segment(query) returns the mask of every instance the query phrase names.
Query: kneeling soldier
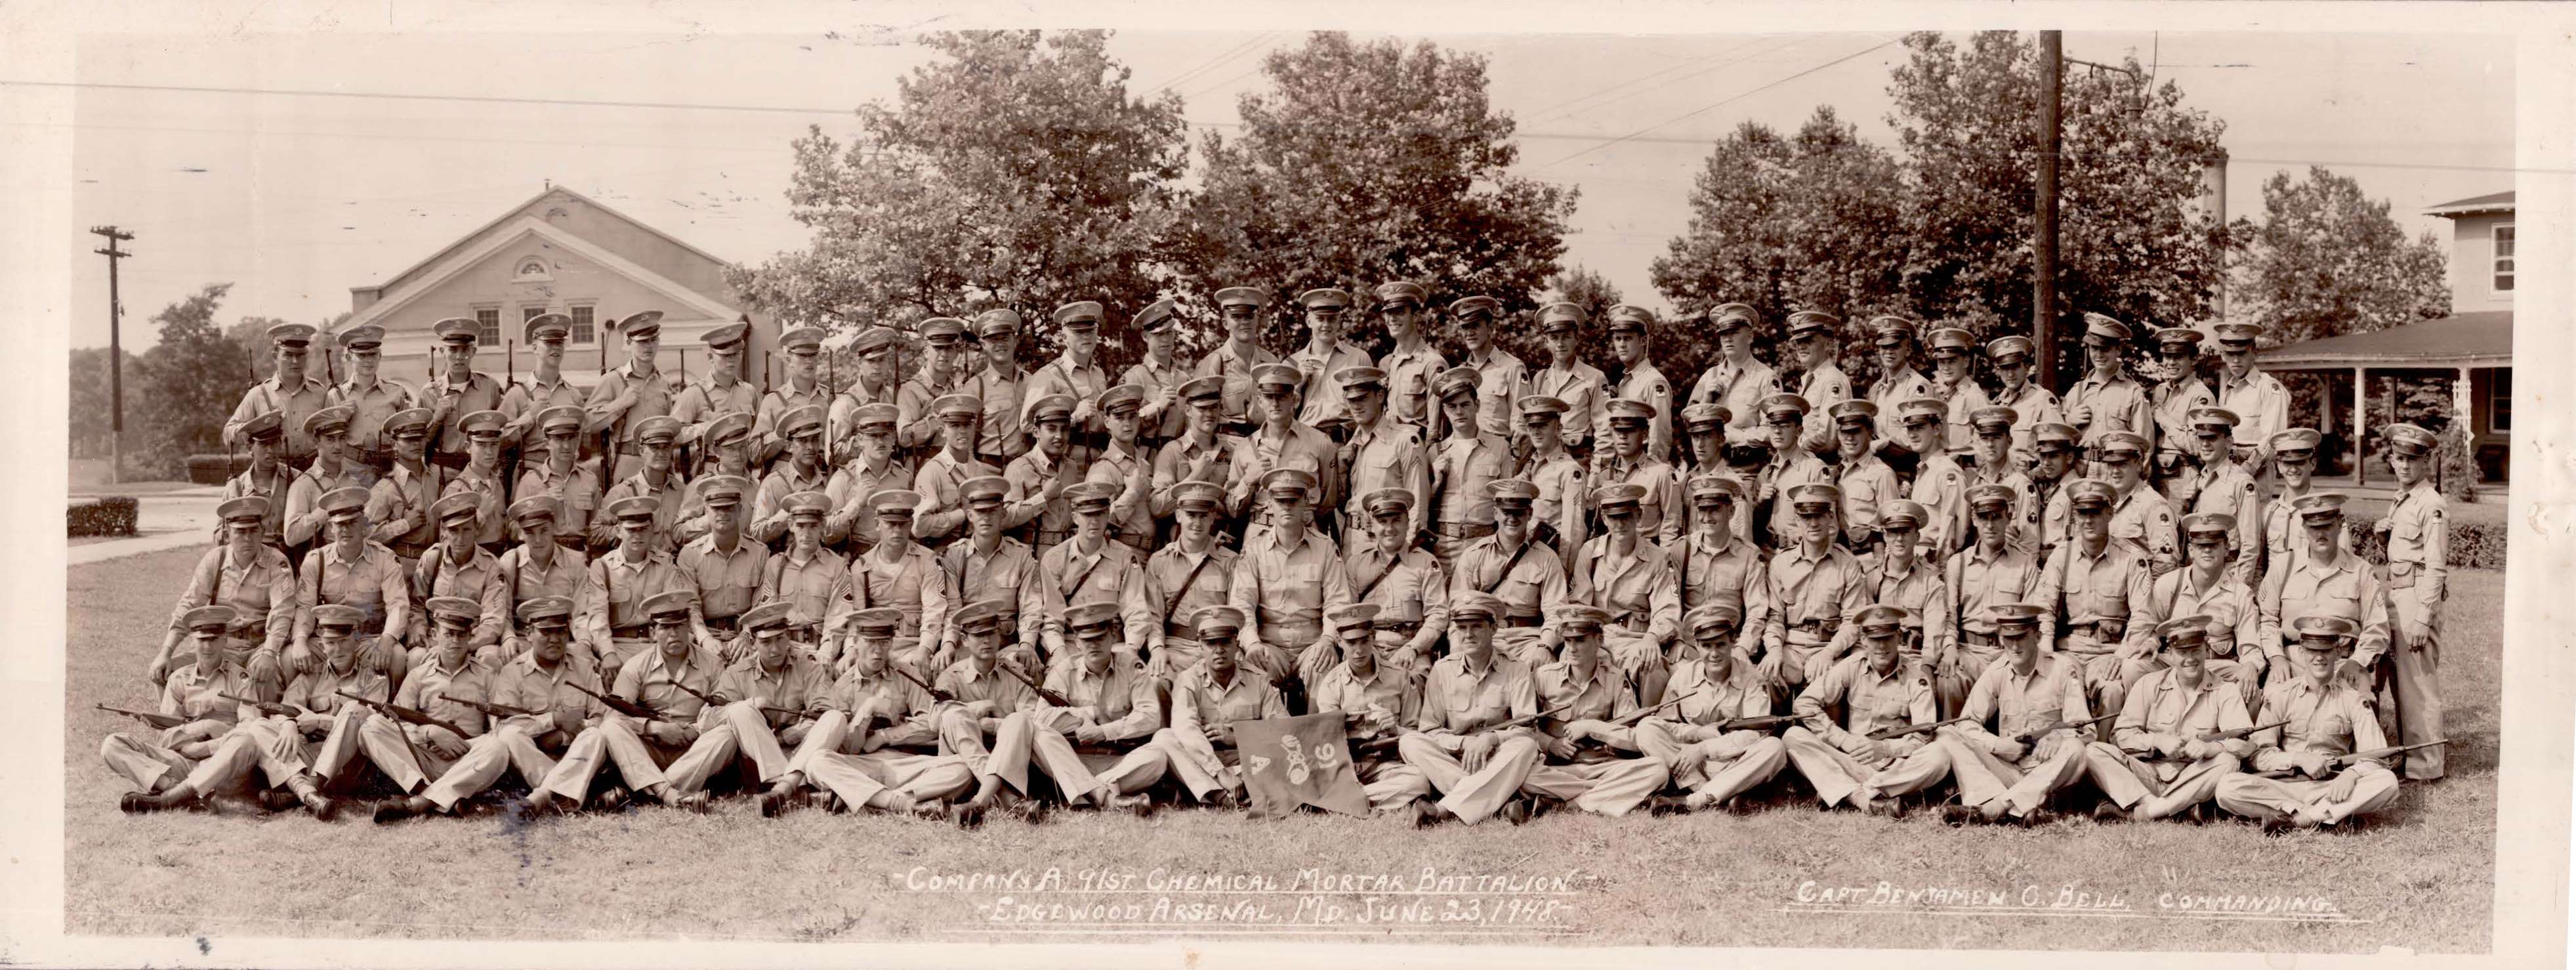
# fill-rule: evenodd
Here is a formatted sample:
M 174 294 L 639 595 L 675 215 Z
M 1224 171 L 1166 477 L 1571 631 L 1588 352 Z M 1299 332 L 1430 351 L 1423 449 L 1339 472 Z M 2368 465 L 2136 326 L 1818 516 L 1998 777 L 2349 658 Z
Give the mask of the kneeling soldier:
M 2116 744 L 2093 743 L 2087 757 L 2088 774 L 2111 801 L 2097 811 L 2097 819 L 2134 815 L 2149 819 L 2165 817 L 2210 801 L 2222 779 L 2235 772 L 2253 745 L 2247 738 L 2253 726 L 2240 695 L 2208 668 L 2208 642 L 2217 629 L 2212 616 L 2194 615 L 2169 620 L 2160 628 L 2171 667 L 2148 674 L 2132 687 L 2115 728 Z
M 2090 719 L 2074 658 L 2042 654 L 2037 625 L 2042 608 L 2029 604 L 2011 604 L 1995 608 L 1995 623 L 2005 651 L 2000 660 L 1987 666 L 1972 688 L 1961 712 L 1967 723 L 1939 730 L 1937 742 L 1948 751 L 1963 803 L 1944 807 L 1944 819 L 1958 825 L 1972 814 L 1991 823 L 2008 815 L 2028 826 L 2054 818 L 2043 806 L 2050 794 L 2082 777 L 2090 732 L 2074 726 Z
M 591 699 L 566 684 L 597 688 L 592 670 L 572 658 L 570 648 L 571 599 L 559 595 L 530 599 L 518 608 L 528 649 L 491 672 L 489 716 L 499 719 L 467 746 L 467 752 L 418 795 L 378 803 L 373 818 L 381 824 L 435 812 L 454 813 L 457 803 L 485 791 L 513 769 L 531 788 L 544 780 L 556 763 L 548 751 L 562 752 L 591 710 Z
M 628 792 L 673 805 L 702 786 L 718 765 L 736 753 L 733 728 L 707 724 L 708 703 L 722 670 L 713 655 L 697 648 L 689 626 L 694 594 L 684 587 L 655 594 L 642 602 L 642 611 L 650 620 L 653 647 L 626 660 L 616 673 L 609 696 L 651 713 L 643 721 L 613 709 L 602 713 L 573 739 L 564 756 L 530 796 L 532 810 L 547 810 L 558 801 L 576 807 L 587 801 L 599 770 L 613 764 L 623 785 L 604 789 L 597 802 L 610 810 L 626 804 Z M 723 733 L 717 742 L 701 746 L 697 743 L 720 728 Z M 680 764 L 684 752 L 692 757 Z
M 1452 653 L 1434 665 L 1425 685 L 1415 732 L 1403 735 L 1397 747 L 1404 761 L 1422 772 L 1443 798 L 1418 802 L 1417 826 L 1425 826 L 1451 815 L 1471 825 L 1492 816 L 1514 798 L 1541 758 L 1541 744 L 1527 722 L 1538 715 L 1536 683 L 1525 665 L 1497 654 L 1493 644 L 1494 623 L 1507 607 L 1493 594 L 1472 590 L 1452 603 Z M 1508 816 L 1515 821 L 1527 820 L 1526 806 Z
M 1740 614 L 1735 605 L 1714 603 L 1693 610 L 1686 618 L 1696 656 L 1676 664 L 1657 704 L 1673 707 L 1638 724 L 1633 734 L 1636 747 L 1648 757 L 1661 761 L 1674 783 L 1691 792 L 1680 799 L 1658 796 L 1649 806 L 1659 814 L 1701 810 L 1712 805 L 1733 806 L 1740 795 L 1774 778 L 1787 763 L 1786 746 L 1769 725 L 1753 726 L 1749 719 L 1774 719 L 1772 695 L 1750 663 L 1734 650 Z
M 1334 625 L 1341 648 L 1341 662 L 1317 676 L 1308 696 L 1313 713 L 1338 712 L 1343 714 L 1357 778 L 1364 785 L 1371 807 L 1379 811 L 1402 809 L 1432 791 L 1425 776 L 1397 757 L 1393 744 L 1405 726 L 1414 723 L 1420 703 L 1419 677 L 1409 665 L 1411 655 L 1400 637 L 1389 639 L 1381 625 L 1382 613 L 1375 603 L 1353 603 L 1333 611 L 1326 618 Z
M 1290 716 L 1280 692 L 1264 678 L 1240 666 L 1238 636 L 1246 621 L 1242 611 L 1230 606 L 1205 608 L 1196 619 L 1203 661 L 1179 676 L 1173 687 L 1171 725 L 1156 732 L 1151 743 L 1165 751 L 1172 770 L 1197 801 L 1224 809 L 1243 804 L 1245 790 L 1234 733 L 1234 722 Z
M 1928 729 L 1937 723 L 1937 706 L 1928 673 L 1918 664 L 1900 662 L 1904 609 L 1875 605 L 1859 612 L 1855 622 L 1866 649 L 1843 659 L 1810 684 L 1794 700 L 1793 711 L 1801 723 L 1788 729 L 1783 738 L 1790 761 L 1815 789 L 1826 807 L 1845 800 L 1871 814 L 1896 814 L 1893 797 L 1931 787 L 1949 774 L 1950 760 L 1944 747 L 1931 742 Z M 1828 708 L 1838 704 L 1843 712 L 1843 724 L 1834 723 Z
M 2399 777 L 2385 765 L 2381 751 L 2388 746 L 2367 693 L 2336 675 L 2338 662 L 2349 655 L 2359 627 L 2347 618 L 2311 615 L 2297 621 L 2296 677 L 2278 682 L 2265 691 L 2261 721 L 2285 723 L 2254 734 L 2250 768 L 2263 774 L 2230 774 L 2219 780 L 2213 797 L 2219 806 L 2232 813 L 2262 820 L 2267 831 L 2296 826 L 2333 825 L 2386 807 L 2398 796 Z M 2286 777 L 2265 777 L 2277 771 Z
M 1612 722 L 1638 710 L 1635 682 L 1611 658 L 1603 656 L 1602 631 L 1609 614 L 1599 608 L 1575 603 L 1562 608 L 1557 625 L 1565 640 L 1561 659 L 1532 672 L 1539 705 L 1556 713 L 1542 723 L 1541 748 L 1547 762 L 1533 768 L 1521 788 L 1549 805 L 1569 802 L 1578 809 L 1615 817 L 1628 813 L 1664 787 L 1669 777 L 1662 760 L 1628 756 L 1637 750 L 1631 731 Z

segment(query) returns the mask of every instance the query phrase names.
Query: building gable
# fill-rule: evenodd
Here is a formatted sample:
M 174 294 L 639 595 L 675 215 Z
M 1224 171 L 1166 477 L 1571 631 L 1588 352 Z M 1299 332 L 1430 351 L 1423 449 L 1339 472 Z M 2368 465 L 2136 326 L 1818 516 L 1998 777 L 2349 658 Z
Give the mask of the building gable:
M 488 243 L 491 236 L 526 219 L 535 219 L 584 240 L 644 270 L 725 304 L 733 303 L 730 286 L 724 280 L 725 261 L 569 189 L 551 187 L 383 283 L 353 289 L 353 310 L 363 313 L 374 303 L 450 263 L 458 254 Z

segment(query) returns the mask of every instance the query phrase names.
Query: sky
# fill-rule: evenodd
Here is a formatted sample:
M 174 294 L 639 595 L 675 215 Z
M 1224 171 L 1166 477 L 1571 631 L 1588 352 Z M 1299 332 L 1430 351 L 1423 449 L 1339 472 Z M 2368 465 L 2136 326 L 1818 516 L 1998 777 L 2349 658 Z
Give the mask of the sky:
M 112 224 L 136 235 L 120 271 L 126 348 L 140 353 L 154 339 L 149 316 L 210 282 L 232 282 L 220 320 L 256 315 L 319 323 L 350 308 L 349 287 L 381 283 L 554 183 L 566 185 L 723 258 L 750 264 L 803 245 L 809 234 L 788 216 L 789 142 L 813 125 L 846 142 L 856 104 L 894 97 L 897 78 L 935 56 L 918 45 L 824 35 L 404 35 L 85 36 L 77 52 L 73 184 L 0 190 L 71 193 L 75 227 Z M 1871 140 L 1893 148 L 1887 78 L 1906 53 L 1895 32 L 1662 36 L 1406 35 L 1489 57 L 1490 102 L 1519 122 L 1519 174 L 1581 189 L 1564 263 L 1603 272 L 1631 301 L 1666 310 L 1649 281 L 1649 264 L 1688 223 L 1687 194 L 1713 140 L 1748 119 L 1788 130 L 1827 103 Z M 2427 206 L 2513 187 L 2513 53 L 2509 39 L 2471 35 L 2161 34 L 2068 31 L 2068 57 L 2114 64 L 2130 53 L 2227 125 L 2229 214 L 2259 218 L 2263 180 L 2323 163 L 2384 200 L 2410 233 L 2448 230 Z M 1262 89 L 1261 54 L 1302 44 L 1303 33 L 1125 31 L 1111 38 L 1110 52 L 1132 68 L 1131 91 L 1180 91 L 1195 132 L 1236 123 L 1237 97 Z M 74 310 L 71 347 L 108 343 L 106 257 L 75 260 Z M 75 228 L 63 242 L 84 254 L 102 241 Z

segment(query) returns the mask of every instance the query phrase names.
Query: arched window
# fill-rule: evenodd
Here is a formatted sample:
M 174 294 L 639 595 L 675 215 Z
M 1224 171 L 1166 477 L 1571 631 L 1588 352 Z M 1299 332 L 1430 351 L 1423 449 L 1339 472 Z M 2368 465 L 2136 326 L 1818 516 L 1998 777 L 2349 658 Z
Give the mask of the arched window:
M 519 261 L 514 278 L 519 281 L 550 280 L 552 275 L 543 260 L 532 255 Z

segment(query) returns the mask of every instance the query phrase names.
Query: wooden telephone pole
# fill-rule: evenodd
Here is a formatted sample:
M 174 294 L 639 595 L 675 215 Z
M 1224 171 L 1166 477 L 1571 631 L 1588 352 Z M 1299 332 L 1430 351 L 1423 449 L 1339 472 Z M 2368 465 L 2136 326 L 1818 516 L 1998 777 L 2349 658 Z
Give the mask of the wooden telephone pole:
M 93 251 L 109 258 L 111 344 L 109 358 L 111 377 L 111 464 L 109 476 L 109 484 L 121 484 L 122 450 L 121 332 L 121 306 L 118 289 L 118 272 L 120 260 L 133 254 L 118 248 L 118 243 L 133 240 L 135 236 L 112 225 L 93 226 L 89 231 L 108 240 L 106 246 Z
M 2034 269 L 2033 337 L 2038 365 L 2034 376 L 2051 394 L 2060 391 L 2056 293 L 2059 184 L 2063 83 L 2062 31 L 2041 31 L 2040 65 L 2042 90 L 2038 99 L 2040 148 L 2037 169 L 2033 247 Z

